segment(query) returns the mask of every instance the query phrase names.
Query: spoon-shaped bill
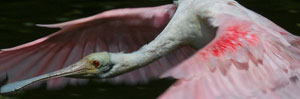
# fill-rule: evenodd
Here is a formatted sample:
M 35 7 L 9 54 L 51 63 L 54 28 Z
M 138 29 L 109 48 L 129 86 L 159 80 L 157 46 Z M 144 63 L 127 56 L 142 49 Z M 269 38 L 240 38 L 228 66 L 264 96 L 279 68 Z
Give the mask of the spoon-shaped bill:
M 60 70 L 59 70 L 49 73 L 35 77 L 25 80 L 17 82 L 11 83 L 5 85 L 0 88 L 0 94 L 4 94 L 14 92 L 19 90 L 27 86 L 29 86 L 37 82 L 59 77 L 66 76 L 78 75 L 85 74 L 88 69 L 86 67 L 85 69 L 83 65 L 74 64 L 74 65 L 69 66 Z

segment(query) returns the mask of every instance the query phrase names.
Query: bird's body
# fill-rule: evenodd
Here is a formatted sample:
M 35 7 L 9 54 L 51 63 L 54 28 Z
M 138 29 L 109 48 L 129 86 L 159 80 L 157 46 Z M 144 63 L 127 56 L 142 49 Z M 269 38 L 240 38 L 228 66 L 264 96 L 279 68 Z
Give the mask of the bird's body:
M 55 64 L 45 65 L 43 61 L 47 63 L 58 62 L 62 67 L 71 64 L 79 58 L 75 56 L 84 56 L 89 53 L 103 51 L 107 51 L 110 53 L 95 53 L 88 56 L 73 65 L 59 71 L 8 85 L 1 87 L 0 93 L 6 93 L 20 89 L 37 81 L 52 78 L 58 76 L 73 76 L 85 78 L 91 77 L 103 79 L 118 76 L 112 81 L 126 81 L 130 82 L 141 81 L 145 81 L 152 77 L 172 77 L 178 79 L 178 82 L 171 87 L 159 98 L 166 99 L 195 99 L 226 98 L 230 99 L 251 98 L 292 98 L 300 97 L 299 92 L 300 88 L 298 80 L 300 63 L 299 37 L 293 35 L 278 26 L 269 20 L 245 8 L 233 0 L 179 0 L 177 5 L 167 5 L 153 8 L 123 9 L 110 11 L 91 17 L 54 25 L 41 25 L 48 27 L 60 27 L 62 30 L 52 35 L 18 47 L 6 50 L 0 53 L 0 61 L 3 62 L 18 54 L 22 57 L 6 64 L 11 65 L 16 62 L 24 62 L 28 65 L 23 72 L 30 70 L 33 65 L 44 66 L 50 67 Z M 14 67 L 8 67 L 1 64 L 0 71 L 9 70 L 13 71 Z M 35 54 L 25 61 L 19 61 L 31 53 Z M 38 47 L 45 47 L 45 51 L 34 50 Z M 51 87 L 57 84 L 61 85 L 64 83 L 57 83 L 54 79 L 54 85 L 49 82 Z M 46 55 L 41 62 L 36 62 L 40 57 Z M 120 53 L 123 49 L 131 52 Z M 64 39 L 68 36 L 72 36 L 72 39 Z M 12 74 L 8 77 L 20 77 Z M 177 65 L 180 61 L 184 61 L 174 67 L 169 65 Z M 171 55 L 171 57 L 161 58 L 167 55 Z M 119 29 L 114 31 L 112 26 Z M 47 50 L 49 46 L 52 50 Z M 194 50 L 199 50 L 193 54 Z M 52 51 L 59 54 L 50 53 Z M 10 55 L 8 58 L 4 55 Z M 156 36 L 158 32 L 162 32 Z M 113 38 L 113 40 L 106 38 Z

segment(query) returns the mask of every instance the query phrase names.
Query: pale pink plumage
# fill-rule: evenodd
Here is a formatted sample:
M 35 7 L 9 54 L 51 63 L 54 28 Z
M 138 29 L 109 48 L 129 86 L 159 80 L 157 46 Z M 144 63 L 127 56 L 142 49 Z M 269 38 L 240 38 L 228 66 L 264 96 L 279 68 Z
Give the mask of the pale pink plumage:
M 248 17 L 239 17 L 226 13 L 218 13 L 210 25 L 217 27 L 216 37 L 213 41 L 198 51 L 182 63 L 179 63 L 193 53 L 193 50 L 189 48 L 184 48 L 143 68 L 134 71 L 114 78 L 113 81 L 125 81 L 129 82 L 146 81 L 152 77 L 156 77 L 163 73 L 162 77 L 173 77 L 179 80 L 173 85 L 162 95 L 158 98 L 167 99 L 197 99 L 201 98 L 210 99 L 215 99 L 224 98 L 228 99 L 255 98 L 271 99 L 282 98 L 288 98 L 292 99 L 300 97 L 299 91 L 300 87 L 298 82 L 300 58 L 299 43 L 299 37 L 294 36 L 267 19 L 237 4 L 233 4 L 229 2 L 229 4 L 245 11 Z M 160 32 L 168 22 L 176 9 L 174 5 L 160 6 L 162 7 L 131 9 L 123 9 L 110 11 L 91 17 L 64 23 L 52 25 L 40 25 L 53 28 L 58 27 L 62 28 L 62 30 L 54 34 L 36 41 L 0 52 L 0 63 L 2 63 L 0 68 L 1 76 L 7 72 L 10 78 L 17 78 L 15 80 L 19 80 L 58 69 L 73 63 L 89 53 L 100 51 L 118 52 L 122 51 L 129 52 L 133 51 L 150 41 Z M 78 81 L 64 78 L 59 80 L 50 80 L 49 87 L 64 85 L 69 82 L 73 83 Z M 181 64 L 169 70 L 169 68 L 178 63 Z M 165 69 L 170 71 L 164 73 Z
M 175 12 L 176 6 L 174 5 L 166 5 L 162 6 L 149 8 L 136 8 L 120 9 L 108 11 L 90 17 L 63 23 L 51 25 L 38 25 L 51 28 L 61 28 L 63 29 L 51 35 L 26 44 L 8 49 L 4 49 L 0 53 L 0 64 L 1 62 L 0 72 L 3 78 L 8 73 L 9 82 L 21 80 L 43 74 L 60 69 L 73 63 L 79 60 L 83 57 L 91 53 L 103 51 L 112 52 L 131 52 L 137 50 L 138 48 L 154 39 L 163 29 Z M 147 82 L 150 78 L 156 78 L 171 67 L 177 64 L 185 59 L 193 53 L 193 49 L 186 47 L 171 54 L 153 63 L 148 66 L 111 79 L 106 79 L 115 83 L 121 82 L 125 82 L 130 84 Z M 80 84 L 88 81 L 71 78 L 59 78 L 57 79 L 49 80 L 47 84 L 49 88 L 59 88 L 64 86 L 69 83 L 72 85 Z
M 161 99 L 253 99 L 295 99 L 300 97 L 299 71 L 300 63 L 299 37 L 292 35 L 272 22 L 257 14 L 250 11 L 248 12 L 257 16 L 252 19 L 237 17 L 229 14 L 222 14 L 215 15 L 215 20 L 218 25 L 218 28 L 215 39 L 210 43 L 181 64 L 165 73 L 162 77 L 166 77 L 170 76 L 178 79 L 177 83 L 171 86 L 164 94 L 159 97 Z

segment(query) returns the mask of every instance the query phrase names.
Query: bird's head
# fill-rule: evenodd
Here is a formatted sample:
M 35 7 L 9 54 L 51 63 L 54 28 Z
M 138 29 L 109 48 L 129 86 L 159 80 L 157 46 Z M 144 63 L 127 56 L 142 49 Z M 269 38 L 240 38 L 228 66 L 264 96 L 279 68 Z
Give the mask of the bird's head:
M 108 53 L 106 52 L 102 52 L 98 53 L 94 53 L 89 55 L 85 57 L 81 60 L 74 64 L 69 66 L 65 69 L 68 69 L 63 71 L 68 71 L 69 69 L 73 70 L 68 72 L 71 72 L 67 75 L 65 75 L 70 77 L 85 78 L 98 78 L 99 76 L 108 72 L 112 69 L 113 64 L 110 61 L 110 57 Z
M 94 53 L 87 56 L 83 58 L 83 59 L 72 65 L 68 66 L 67 67 L 53 72 L 42 75 L 18 82 L 10 83 L 1 87 L 0 90 L 0 94 L 13 92 L 19 90 L 36 82 L 42 81 L 54 78 L 61 77 L 66 77 L 87 78 L 98 78 L 102 75 L 109 72 L 111 69 L 113 65 L 110 61 L 110 57 L 108 53 L 106 52 L 102 52 L 98 53 Z

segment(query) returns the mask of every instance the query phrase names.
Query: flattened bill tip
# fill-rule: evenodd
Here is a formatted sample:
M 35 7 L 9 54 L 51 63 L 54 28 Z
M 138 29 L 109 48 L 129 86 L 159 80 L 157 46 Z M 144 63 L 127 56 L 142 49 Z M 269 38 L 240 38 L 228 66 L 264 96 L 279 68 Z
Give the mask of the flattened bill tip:
M 15 92 L 21 89 L 34 83 L 44 79 L 48 77 L 48 75 L 43 75 L 35 77 L 25 80 L 16 82 L 5 84 L 7 85 L 1 86 L 0 90 L 0 94 L 7 94 Z
M 49 79 L 54 78 L 65 76 L 77 74 L 79 71 L 79 74 L 81 69 L 82 71 L 82 68 L 73 69 L 72 65 L 71 67 L 69 67 L 49 73 L 35 77 L 21 81 L 10 83 L 3 86 L 0 86 L 1 87 L 0 90 L 0 94 L 10 94 L 22 89 L 22 88 L 26 88 L 24 87 L 29 86 L 37 82 L 44 81 Z
M 16 82 L 7 84 L 3 86 L 1 86 L 0 90 L 0 94 L 4 94 L 11 93 L 15 92 L 24 87 L 29 83 L 26 83 L 26 81 L 19 81 L 21 82 Z
M 7 84 L 9 85 L 5 85 L 0 88 L 0 94 L 3 94 L 8 93 L 13 91 L 9 88 L 11 88 L 11 84 Z

